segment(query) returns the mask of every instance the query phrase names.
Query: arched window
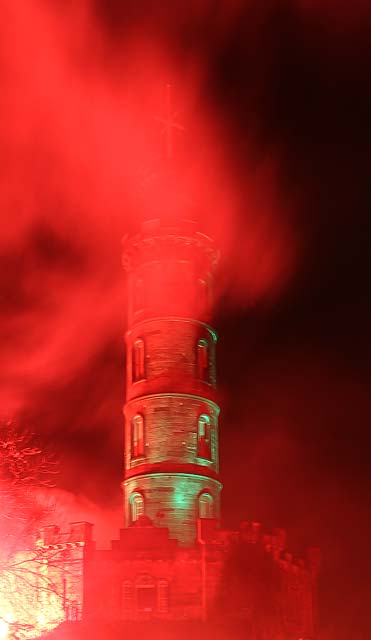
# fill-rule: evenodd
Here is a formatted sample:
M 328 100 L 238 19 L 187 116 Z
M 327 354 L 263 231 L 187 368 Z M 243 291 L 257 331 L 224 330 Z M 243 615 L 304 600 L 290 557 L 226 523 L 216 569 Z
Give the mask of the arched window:
M 142 494 L 137 492 L 132 494 L 130 499 L 131 515 L 131 523 L 136 522 L 140 516 L 144 514 L 144 499 Z
M 122 610 L 124 614 L 128 614 L 132 612 L 133 608 L 133 583 L 129 580 L 125 580 L 122 584 L 122 591 L 121 598 Z
M 214 501 L 212 495 L 206 492 L 199 495 L 199 518 L 214 518 Z
M 144 422 L 142 414 L 137 414 L 132 418 L 131 425 L 131 458 L 135 458 L 140 457 L 144 455 Z
M 158 580 L 158 588 L 157 592 L 158 600 L 158 613 L 167 613 L 169 606 L 169 586 L 167 580 Z
M 141 576 L 137 579 L 136 586 L 136 600 L 137 608 L 139 612 L 143 612 L 150 613 L 156 610 L 156 585 L 154 580 L 152 576 L 146 574 Z
M 199 379 L 204 381 L 209 382 L 209 344 L 207 340 L 203 339 L 199 339 L 197 343 L 197 356 L 196 360 L 197 364 L 197 375 Z
M 198 427 L 197 450 L 197 456 L 209 460 L 211 459 L 211 440 L 210 417 L 205 414 L 201 414 L 198 419 Z
M 199 295 L 198 300 L 199 300 L 198 307 L 201 313 L 208 313 L 209 309 L 209 293 L 208 282 L 204 279 L 198 279 L 199 288 L 198 295 Z
M 132 378 L 133 382 L 141 380 L 145 377 L 145 355 L 144 342 L 142 338 L 137 338 L 134 343 L 132 353 Z
M 144 303 L 144 295 L 143 280 L 139 278 L 135 281 L 134 288 L 134 311 L 138 311 L 142 309 L 143 309 Z

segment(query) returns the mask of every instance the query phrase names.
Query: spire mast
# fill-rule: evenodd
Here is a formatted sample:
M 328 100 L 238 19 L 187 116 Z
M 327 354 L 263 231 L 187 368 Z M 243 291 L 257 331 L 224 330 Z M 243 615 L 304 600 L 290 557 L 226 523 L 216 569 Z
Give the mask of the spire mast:
M 174 129 L 184 131 L 184 127 L 177 121 L 178 113 L 173 111 L 172 100 L 172 86 L 168 83 L 166 86 L 166 112 L 164 117 L 160 116 L 155 116 L 155 120 L 159 122 L 163 125 L 161 132 L 161 134 L 165 136 L 166 146 L 166 156 L 169 161 L 174 157 Z

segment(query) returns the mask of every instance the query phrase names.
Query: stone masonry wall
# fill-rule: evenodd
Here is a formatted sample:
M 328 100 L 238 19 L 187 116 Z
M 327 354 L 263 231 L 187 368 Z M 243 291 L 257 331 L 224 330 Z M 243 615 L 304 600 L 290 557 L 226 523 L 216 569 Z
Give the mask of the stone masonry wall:
M 180 391 L 213 398 L 215 394 L 214 389 L 216 385 L 215 352 L 216 334 L 210 327 L 196 321 L 177 318 L 163 318 L 143 322 L 135 326 L 126 336 L 127 348 L 127 399 L 142 395 L 164 391 Z M 134 342 L 139 338 L 144 341 L 145 361 L 144 380 L 132 383 L 132 350 Z M 206 340 L 209 346 L 209 376 L 207 381 L 199 379 L 197 369 L 197 343 L 200 338 Z
M 137 492 L 142 494 L 144 498 L 144 513 L 158 526 L 169 527 L 170 537 L 177 538 L 182 546 L 192 546 L 196 541 L 197 533 L 198 501 L 199 495 L 203 492 L 209 492 L 214 498 L 215 517 L 220 518 L 220 496 L 221 484 L 217 481 L 207 477 L 183 474 L 165 474 L 157 473 L 135 477 L 125 480 L 123 484 L 124 489 L 125 521 L 126 526 L 130 526 L 130 495 Z
M 125 408 L 125 417 L 127 424 L 125 442 L 125 469 L 128 471 L 144 464 L 149 465 L 165 462 L 199 464 L 216 473 L 219 471 L 218 460 L 218 418 L 219 408 L 214 403 L 201 398 L 178 394 L 162 394 L 157 396 L 140 397 L 128 403 Z M 142 414 L 144 422 L 144 457 L 139 459 L 133 459 L 131 449 L 130 425 L 132 418 L 137 414 Z M 198 456 L 198 419 L 201 414 L 207 414 L 210 419 L 210 443 L 211 459 L 207 460 Z

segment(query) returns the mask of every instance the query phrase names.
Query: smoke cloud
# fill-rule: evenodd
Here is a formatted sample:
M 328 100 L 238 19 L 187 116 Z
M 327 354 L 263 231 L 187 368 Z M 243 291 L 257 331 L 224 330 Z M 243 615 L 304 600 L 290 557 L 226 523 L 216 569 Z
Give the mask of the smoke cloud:
M 369 123 L 370 13 L 367 1 L 299 0 L 260 2 L 172 2 L 5 0 L 0 7 L 0 75 L 3 92 L 0 107 L 0 178 L 1 412 L 28 421 L 49 435 L 62 457 L 61 483 L 68 498 L 60 500 L 75 516 L 112 522 L 119 500 L 122 449 L 120 406 L 124 399 L 125 283 L 121 268 L 121 236 L 136 230 L 142 220 L 158 216 L 193 217 L 223 250 L 214 311 L 220 335 L 218 363 L 222 410 L 221 444 L 227 525 L 245 517 L 291 527 L 297 538 L 322 542 L 329 553 L 328 613 L 339 608 L 337 598 L 349 605 L 333 635 L 351 629 L 356 610 L 356 572 L 362 561 L 352 547 L 362 546 L 370 522 L 362 504 L 369 504 L 366 464 L 359 452 L 370 450 L 365 426 L 369 417 L 369 352 L 365 344 L 370 314 L 365 294 L 367 290 L 369 194 Z M 157 118 L 166 112 L 165 84 L 172 84 L 174 111 L 184 129 L 174 132 L 175 157 L 170 171 L 164 159 L 165 139 Z M 341 591 L 333 578 L 346 566 L 349 576 Z M 241 500 L 241 475 L 249 488 L 249 504 Z M 103 514 L 91 501 L 105 505 Z
M 142 219 L 164 215 L 194 217 L 223 246 L 225 277 L 219 295 L 227 288 L 232 301 L 251 294 L 257 298 L 287 279 L 293 265 L 296 245 L 288 223 L 278 217 L 279 187 L 271 159 L 258 165 L 252 161 L 250 184 L 240 193 L 232 176 L 222 124 L 205 95 L 205 60 L 189 58 L 181 69 L 167 42 L 144 28 L 140 33 L 136 25 L 126 31 L 119 50 L 115 50 L 88 2 L 62 5 L 33 1 L 3 4 L 0 70 L 5 98 L 1 107 L 1 136 L 3 150 L 1 168 L 1 206 L 3 213 L 1 242 L 5 315 L 3 324 L 4 350 L 2 377 L 6 380 L 3 407 L 7 413 L 23 408 L 37 386 L 68 380 L 95 354 L 96 348 L 122 328 L 125 308 L 120 261 L 119 237 L 138 226 Z M 184 114 L 186 131 L 179 135 L 179 157 L 174 160 L 175 172 L 162 175 L 163 138 L 155 117 L 165 109 L 164 88 L 169 79 L 175 87 L 176 109 Z M 236 256 L 236 238 L 242 234 L 246 239 L 246 251 Z

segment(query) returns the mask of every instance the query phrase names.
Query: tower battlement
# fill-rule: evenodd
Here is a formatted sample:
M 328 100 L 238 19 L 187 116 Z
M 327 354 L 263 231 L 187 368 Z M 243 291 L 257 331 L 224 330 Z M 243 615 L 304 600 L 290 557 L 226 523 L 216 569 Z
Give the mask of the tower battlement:
M 197 260 L 197 266 L 202 270 L 210 271 L 215 268 L 219 260 L 220 252 L 215 248 L 213 239 L 197 230 L 196 222 L 183 220 L 176 224 L 167 223 L 158 219 L 143 222 L 140 232 L 132 236 L 126 236 L 123 240 L 123 266 L 128 272 L 156 260 Z
M 158 220 L 152 220 L 143 224 L 140 232 L 130 237 L 126 237 L 123 242 L 123 265 L 128 274 L 129 311 L 128 316 L 129 326 L 143 319 L 159 317 L 185 317 L 209 323 L 211 317 L 215 270 L 220 256 L 211 238 L 199 232 L 193 222 L 184 220 L 175 225 Z

